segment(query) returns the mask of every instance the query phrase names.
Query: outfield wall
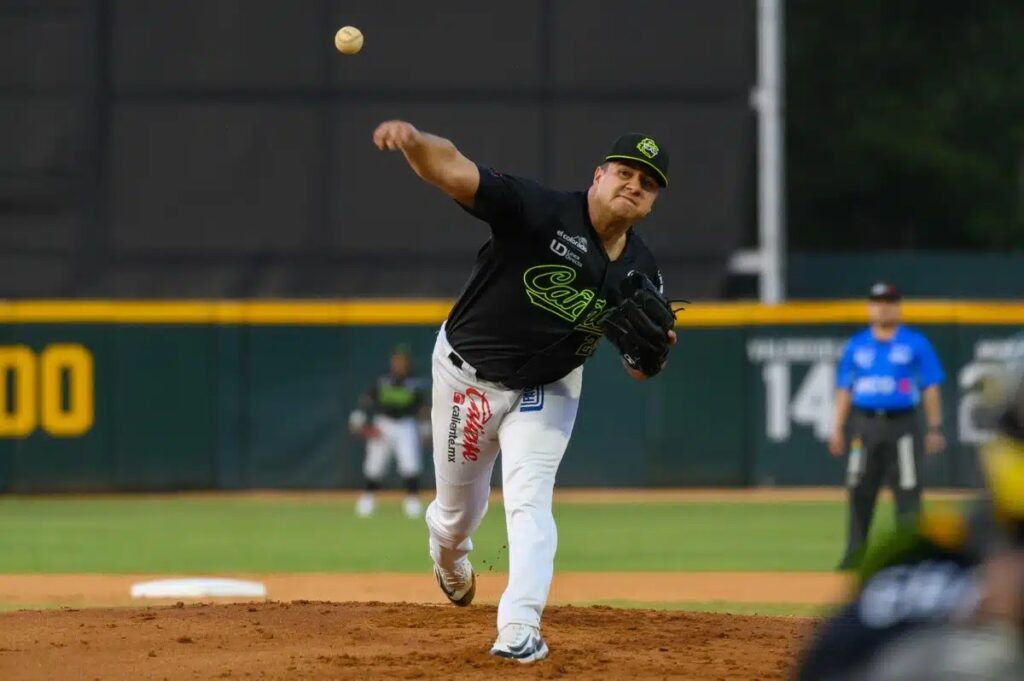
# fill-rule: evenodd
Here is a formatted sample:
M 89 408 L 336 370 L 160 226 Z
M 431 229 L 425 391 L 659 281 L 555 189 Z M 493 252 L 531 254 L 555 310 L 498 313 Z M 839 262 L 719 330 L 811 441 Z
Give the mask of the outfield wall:
M 360 486 L 361 446 L 346 433 L 346 417 L 360 391 L 385 369 L 390 348 L 398 342 L 411 342 L 418 366 L 426 372 L 434 335 L 449 306 L 447 301 L 259 302 L 196 302 L 26 301 L 0 304 L 0 492 L 274 487 L 324 488 Z M 862 302 L 825 300 L 767 308 L 751 304 L 696 305 L 680 315 L 681 338 L 668 367 L 656 380 L 641 384 L 628 380 L 606 343 L 587 365 L 579 420 L 558 481 L 565 486 L 699 486 L 840 484 L 843 465 L 826 454 L 824 443 L 830 424 L 835 359 L 845 338 L 865 322 Z M 950 451 L 927 462 L 926 480 L 945 487 L 976 483 L 975 447 L 985 436 L 974 415 L 975 397 L 966 389 L 1010 351 L 1009 338 L 1024 325 L 1024 305 L 974 302 L 917 301 L 904 304 L 908 322 L 921 326 L 934 343 L 949 376 L 943 390 Z

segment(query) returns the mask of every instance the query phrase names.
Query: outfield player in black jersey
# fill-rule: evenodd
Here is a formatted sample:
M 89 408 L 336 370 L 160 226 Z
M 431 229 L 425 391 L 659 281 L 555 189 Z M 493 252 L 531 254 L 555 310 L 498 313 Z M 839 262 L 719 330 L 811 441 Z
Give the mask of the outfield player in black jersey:
M 419 478 L 422 470 L 421 425 L 426 422 L 428 406 L 424 382 L 411 373 L 410 347 L 403 344 L 393 350 L 390 360 L 390 371 L 378 378 L 371 388 L 360 396 L 359 405 L 349 416 L 350 432 L 366 440 L 366 453 L 363 467 L 365 487 L 356 504 L 356 515 L 366 518 L 372 515 L 376 508 L 376 493 L 381 487 L 390 459 L 394 455 L 398 471 L 405 484 L 406 494 L 402 506 L 404 514 L 412 519 L 422 517 L 422 507 L 419 497 Z
M 633 226 L 647 215 L 668 179 L 668 154 L 651 135 L 629 134 L 620 137 L 595 171 L 588 190 L 573 192 L 551 190 L 533 181 L 509 175 L 470 162 L 449 140 L 421 132 L 405 121 L 387 121 L 374 130 L 373 141 L 382 150 L 399 150 L 416 174 L 454 199 L 461 207 L 490 226 L 490 237 L 482 246 L 468 283 L 439 333 L 433 357 L 433 439 L 437 493 L 426 512 L 430 551 L 439 585 L 453 603 L 467 606 L 475 594 L 475 575 L 468 559 L 472 536 L 486 512 L 491 474 L 499 449 L 503 456 L 502 475 L 509 553 L 509 581 L 498 608 L 498 637 L 490 653 L 527 663 L 544 658 L 548 651 L 539 628 L 552 577 L 557 537 L 551 508 L 554 479 L 572 432 L 582 385 L 582 363 L 593 354 L 601 337 L 603 313 L 618 305 L 626 276 L 635 271 L 646 274 L 660 289 L 663 285 L 654 257 Z M 648 377 L 625 363 L 627 372 L 637 380 Z M 674 331 L 667 331 L 668 342 L 675 342 Z

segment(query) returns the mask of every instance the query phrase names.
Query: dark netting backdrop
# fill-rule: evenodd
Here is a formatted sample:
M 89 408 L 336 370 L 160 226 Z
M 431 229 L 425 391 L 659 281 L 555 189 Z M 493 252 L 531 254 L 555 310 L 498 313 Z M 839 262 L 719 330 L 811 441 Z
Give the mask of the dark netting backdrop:
M 642 231 L 655 248 L 673 294 L 707 298 L 722 296 L 728 256 L 740 245 L 754 218 L 754 117 L 748 99 L 755 76 L 755 3 L 745 0 L 696 2 L 581 0 L 519 0 L 510 4 L 469 0 L 290 0 L 286 3 L 234 0 L 5 0 L 0 15 L 0 297 L 202 297 L 454 296 L 487 229 L 414 177 L 398 156 L 377 152 L 369 139 L 376 122 L 397 116 L 453 139 L 470 158 L 510 173 L 524 174 L 561 188 L 584 188 L 613 137 L 630 130 L 651 131 L 672 150 L 671 184 Z M 365 49 L 357 56 L 339 56 L 332 44 L 336 28 L 355 24 L 366 34 Z

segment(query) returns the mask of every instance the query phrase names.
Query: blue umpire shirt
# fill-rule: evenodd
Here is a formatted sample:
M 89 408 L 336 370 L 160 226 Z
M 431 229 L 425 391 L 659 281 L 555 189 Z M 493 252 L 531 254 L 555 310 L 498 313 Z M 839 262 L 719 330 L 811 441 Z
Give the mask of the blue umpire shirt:
M 853 336 L 845 347 L 837 368 L 837 388 L 851 390 L 853 407 L 870 410 L 900 410 L 914 408 L 919 403 L 921 391 L 944 380 L 944 373 L 931 343 L 922 334 L 900 325 L 891 341 L 878 341 L 869 328 Z

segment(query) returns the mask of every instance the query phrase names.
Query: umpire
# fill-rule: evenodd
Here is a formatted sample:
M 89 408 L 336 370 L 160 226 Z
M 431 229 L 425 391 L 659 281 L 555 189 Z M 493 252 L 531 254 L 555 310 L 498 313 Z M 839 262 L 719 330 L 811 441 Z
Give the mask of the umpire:
M 922 437 L 916 407 L 923 402 L 927 429 L 923 450 L 932 455 L 944 449 L 940 387 L 944 374 L 933 347 L 924 335 L 901 324 L 900 294 L 893 284 L 878 282 L 870 290 L 868 306 L 870 327 L 850 338 L 838 365 L 834 428 L 829 443 L 830 454 L 837 457 L 848 451 L 847 482 L 849 493 L 849 525 L 846 551 L 838 568 L 845 569 L 853 567 L 868 534 L 879 490 L 884 481 L 888 483 L 895 498 L 898 516 L 902 521 L 917 513 L 921 507 L 920 456 Z M 845 436 L 848 426 L 851 439 L 847 451 Z

